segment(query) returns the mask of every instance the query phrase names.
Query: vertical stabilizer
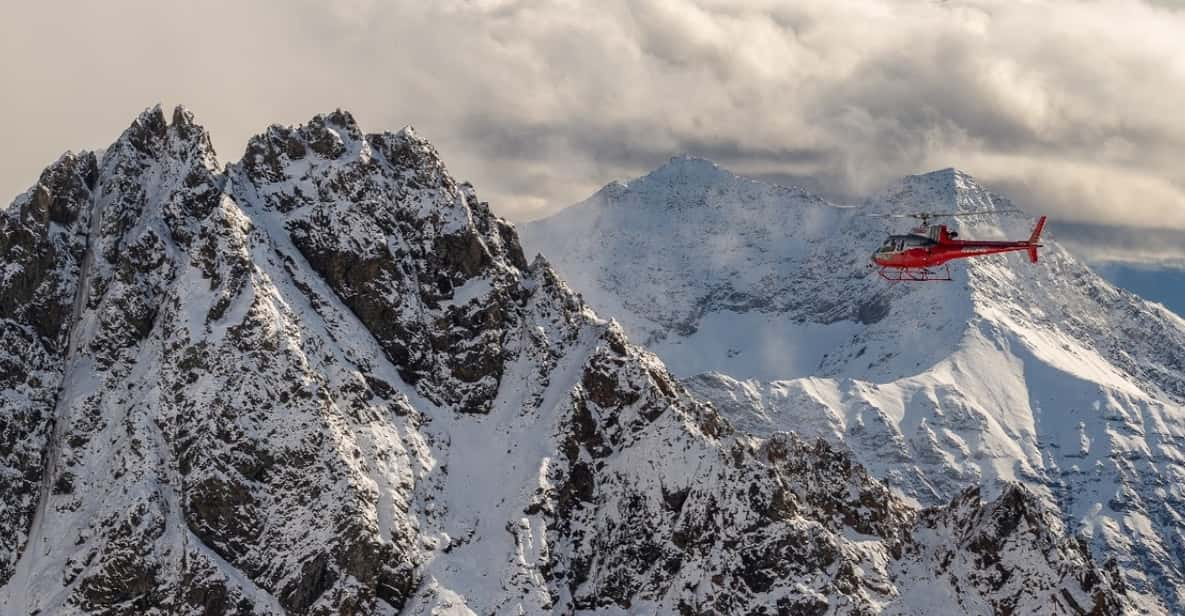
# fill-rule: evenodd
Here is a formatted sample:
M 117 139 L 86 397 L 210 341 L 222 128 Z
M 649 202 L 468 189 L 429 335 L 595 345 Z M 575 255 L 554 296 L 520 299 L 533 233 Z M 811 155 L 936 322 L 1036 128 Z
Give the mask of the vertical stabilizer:
M 1038 221 L 1032 233 L 1028 242 L 1029 246 L 1027 250 L 1029 258 L 1032 263 L 1038 262 L 1038 255 L 1037 250 L 1041 245 L 1036 242 L 1038 242 L 1046 222 L 1046 216 L 1041 216 Z

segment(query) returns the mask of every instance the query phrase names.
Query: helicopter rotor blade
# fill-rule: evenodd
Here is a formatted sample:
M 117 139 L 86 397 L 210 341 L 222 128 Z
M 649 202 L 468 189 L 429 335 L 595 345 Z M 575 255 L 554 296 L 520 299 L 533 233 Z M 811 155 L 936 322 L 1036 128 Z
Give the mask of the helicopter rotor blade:
M 970 216 L 990 214 L 1019 213 L 1022 211 L 1014 208 L 1013 209 L 993 210 L 980 210 L 964 212 L 956 212 L 941 214 L 930 214 L 929 217 L 955 217 Z
M 1013 209 L 991 210 L 979 210 L 963 212 L 950 212 L 932 213 L 928 212 L 914 213 L 862 214 L 861 216 L 877 218 L 912 218 L 922 220 L 947 217 L 955 217 L 974 216 L 990 214 L 1019 213 L 1023 211 L 1014 208 Z

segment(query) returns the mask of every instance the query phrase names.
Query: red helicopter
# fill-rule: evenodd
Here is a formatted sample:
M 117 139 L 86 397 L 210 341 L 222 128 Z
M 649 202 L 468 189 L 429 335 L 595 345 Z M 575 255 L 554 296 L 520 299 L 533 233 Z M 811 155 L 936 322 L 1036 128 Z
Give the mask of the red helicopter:
M 878 273 L 883 279 L 893 282 L 951 281 L 948 262 L 952 260 L 986 255 L 1020 251 L 1027 251 L 1030 261 L 1036 263 L 1038 259 L 1037 249 L 1043 246 L 1038 242 L 1046 221 L 1045 215 L 1040 217 L 1029 239 L 1025 241 L 995 241 L 957 240 L 958 233 L 947 229 L 946 225 L 929 225 L 931 218 L 968 216 L 1005 212 L 1000 210 L 947 213 L 890 214 L 878 217 L 907 218 L 919 219 L 922 223 L 909 234 L 890 235 L 879 249 L 871 257 L 872 264 L 880 268 Z

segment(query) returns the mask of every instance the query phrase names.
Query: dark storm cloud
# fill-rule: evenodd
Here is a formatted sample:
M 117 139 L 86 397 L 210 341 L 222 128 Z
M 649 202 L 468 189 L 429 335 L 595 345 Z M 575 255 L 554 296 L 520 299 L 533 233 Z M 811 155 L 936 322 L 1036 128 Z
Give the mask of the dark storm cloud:
M 0 113 L 0 185 L 10 196 L 29 184 L 42 166 L 66 148 L 104 146 L 140 108 L 159 100 L 187 103 L 211 129 L 224 160 L 237 158 L 247 137 L 273 122 L 294 123 L 335 107 L 349 108 L 370 131 L 412 124 L 439 147 L 455 174 L 471 180 L 500 213 L 523 221 L 582 199 L 610 180 L 634 177 L 683 151 L 704 156 L 746 175 L 797 182 L 844 199 L 868 192 L 903 174 L 957 165 L 1031 209 L 1086 224 L 1185 227 L 1185 44 L 1185 14 L 1174 6 L 1126 0 L 1059 2 L 810 0 L 799 2 L 700 0 L 607 0 L 603 2 L 349 0 L 331 3 L 269 0 L 164 6 L 144 0 L 107 4 L 23 3 L 0 9 L 0 36 L 8 62 L 0 65 L 5 90 Z

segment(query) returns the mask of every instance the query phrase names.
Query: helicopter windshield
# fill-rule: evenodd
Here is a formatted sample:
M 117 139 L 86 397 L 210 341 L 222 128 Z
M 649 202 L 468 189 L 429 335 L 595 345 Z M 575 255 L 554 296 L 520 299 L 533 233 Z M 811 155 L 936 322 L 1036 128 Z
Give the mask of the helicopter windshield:
M 876 250 L 877 254 L 900 252 L 913 247 L 922 246 L 932 243 L 926 237 L 911 235 L 898 235 L 888 237 L 882 245 Z

